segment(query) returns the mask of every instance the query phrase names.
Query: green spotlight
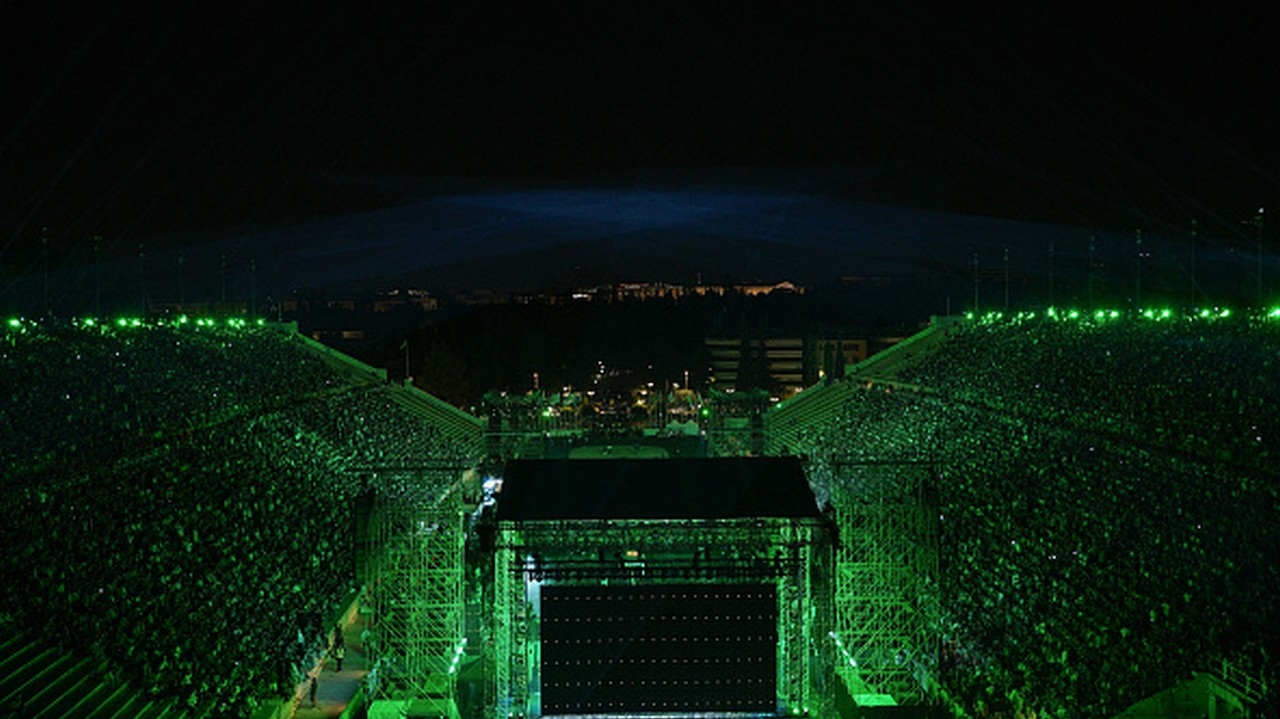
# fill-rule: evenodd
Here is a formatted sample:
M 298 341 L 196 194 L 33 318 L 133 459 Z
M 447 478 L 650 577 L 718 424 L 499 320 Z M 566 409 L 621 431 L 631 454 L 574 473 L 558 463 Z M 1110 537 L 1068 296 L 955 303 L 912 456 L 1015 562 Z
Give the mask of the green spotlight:
M 21 329 L 21 320 L 17 318 L 9 318 L 7 321 L 7 325 L 11 328 L 16 329 Z

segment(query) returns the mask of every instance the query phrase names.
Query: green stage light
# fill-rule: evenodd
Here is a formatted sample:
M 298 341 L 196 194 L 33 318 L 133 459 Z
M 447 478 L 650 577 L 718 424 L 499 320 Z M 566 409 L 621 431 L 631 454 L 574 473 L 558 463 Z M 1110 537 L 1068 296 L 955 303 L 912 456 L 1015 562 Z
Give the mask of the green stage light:
M 7 325 L 11 328 L 16 329 L 21 329 L 21 320 L 17 318 L 9 318 L 7 321 Z

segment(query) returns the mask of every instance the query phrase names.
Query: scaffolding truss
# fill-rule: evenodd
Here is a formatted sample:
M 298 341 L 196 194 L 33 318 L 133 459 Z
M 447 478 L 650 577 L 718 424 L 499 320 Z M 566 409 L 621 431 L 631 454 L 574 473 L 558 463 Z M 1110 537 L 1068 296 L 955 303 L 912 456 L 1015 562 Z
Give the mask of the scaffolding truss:
M 445 467 L 380 474 L 375 481 L 377 496 L 373 518 L 374 551 L 370 553 L 368 600 L 374 664 L 371 700 L 399 701 L 455 698 L 454 676 L 465 646 L 464 518 L 458 488 L 459 468 Z
M 890 695 L 897 704 L 928 704 L 937 664 L 936 593 L 938 565 L 936 508 L 931 507 L 932 467 L 917 463 L 838 464 L 829 492 L 839 536 L 835 556 L 832 636 L 836 645 L 836 672 L 852 693 Z
M 539 716 L 538 688 L 539 641 L 538 610 L 540 587 L 544 582 L 565 585 L 657 585 L 678 583 L 737 584 L 773 584 L 778 590 L 778 706 L 782 713 L 818 715 L 826 699 L 821 676 L 813 670 L 827 626 L 829 605 L 821 595 L 830 556 L 829 530 L 820 520 L 754 519 L 718 520 L 601 520 L 500 523 L 496 533 L 493 618 L 494 698 L 491 715 L 499 719 Z

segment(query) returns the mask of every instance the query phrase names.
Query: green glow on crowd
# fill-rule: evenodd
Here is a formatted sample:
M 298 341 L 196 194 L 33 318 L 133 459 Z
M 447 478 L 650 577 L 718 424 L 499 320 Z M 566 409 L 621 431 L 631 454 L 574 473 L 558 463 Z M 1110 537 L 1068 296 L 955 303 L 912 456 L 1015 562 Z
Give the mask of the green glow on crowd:
M 1171 320 L 1195 320 L 1212 322 L 1232 318 L 1236 311 L 1229 307 L 1213 306 L 1182 310 L 1167 307 L 1128 310 L 1104 308 L 1085 311 L 1077 309 L 1049 307 L 1044 310 L 1043 318 L 1058 321 L 1077 320 L 1085 323 L 1100 324 L 1113 320 L 1123 319 L 1160 321 Z M 1018 323 L 1037 319 L 1037 312 L 1027 310 L 1008 314 L 998 311 L 991 311 L 978 315 L 972 312 L 965 313 L 965 318 L 983 324 Z M 1259 311 L 1245 313 L 1247 319 L 1254 321 L 1270 319 L 1280 319 L 1280 307 L 1272 307 Z

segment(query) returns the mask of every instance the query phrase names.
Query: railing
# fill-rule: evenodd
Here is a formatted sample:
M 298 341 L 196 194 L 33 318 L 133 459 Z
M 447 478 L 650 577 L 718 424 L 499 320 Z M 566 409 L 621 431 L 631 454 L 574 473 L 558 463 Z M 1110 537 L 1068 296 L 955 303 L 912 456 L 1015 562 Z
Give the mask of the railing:
M 1219 670 L 1219 678 L 1225 683 L 1238 692 L 1242 698 L 1251 704 L 1256 704 L 1268 693 L 1268 687 L 1261 679 L 1249 674 L 1226 659 L 1222 659 Z

